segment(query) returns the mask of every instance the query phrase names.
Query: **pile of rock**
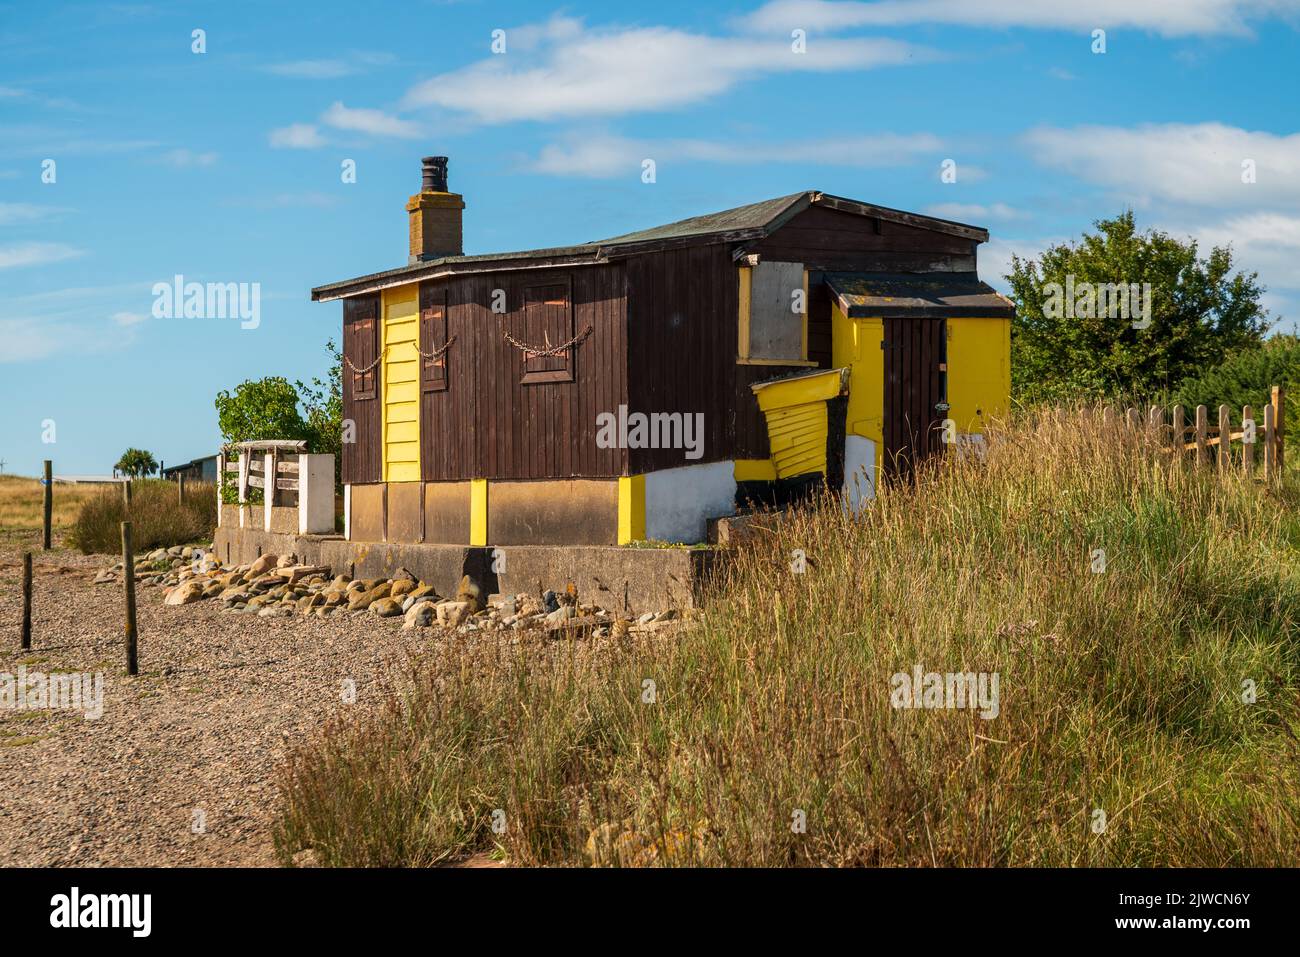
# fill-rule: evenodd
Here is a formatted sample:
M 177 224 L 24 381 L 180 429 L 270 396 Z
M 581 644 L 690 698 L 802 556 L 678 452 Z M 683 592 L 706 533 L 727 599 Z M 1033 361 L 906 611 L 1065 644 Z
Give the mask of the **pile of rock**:
M 177 547 L 153 551 L 135 566 L 137 583 L 162 587 L 166 605 L 184 605 L 206 600 L 219 601 L 226 612 L 271 617 L 354 615 L 366 614 L 383 619 L 403 618 L 403 628 L 441 626 L 462 632 L 533 629 L 561 637 L 617 637 L 668 627 L 677 617 L 675 610 L 644 614 L 633 620 L 580 600 L 572 582 L 560 593 L 548 590 L 538 595 L 484 595 L 481 586 L 468 575 L 462 578 L 455 597 L 440 597 L 434 588 L 403 568 L 386 578 L 352 579 L 345 575 L 330 576 L 331 568 L 300 563 L 295 555 L 263 555 L 254 562 L 225 569 L 215 554 L 202 548 Z M 95 576 L 96 585 L 119 581 L 123 571 L 121 562 Z

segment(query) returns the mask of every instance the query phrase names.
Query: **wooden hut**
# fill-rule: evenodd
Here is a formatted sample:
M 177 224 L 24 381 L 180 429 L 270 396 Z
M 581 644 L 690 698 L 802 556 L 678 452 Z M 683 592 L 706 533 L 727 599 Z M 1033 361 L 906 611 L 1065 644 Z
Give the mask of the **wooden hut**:
M 350 540 L 478 545 L 627 543 L 639 540 L 702 541 L 708 519 L 732 514 L 750 501 L 788 497 L 817 482 L 843 483 L 855 501 L 872 496 L 883 473 L 902 472 L 938 447 L 941 422 L 968 439 L 1008 405 L 1010 303 L 976 278 L 976 248 L 989 237 L 981 228 L 808 191 L 581 245 L 486 255 L 463 255 L 461 224 L 464 199 L 448 190 L 446 157 L 424 159 L 422 190 L 408 200 L 410 255 L 407 265 L 315 288 L 314 301 L 343 301 L 345 522 Z

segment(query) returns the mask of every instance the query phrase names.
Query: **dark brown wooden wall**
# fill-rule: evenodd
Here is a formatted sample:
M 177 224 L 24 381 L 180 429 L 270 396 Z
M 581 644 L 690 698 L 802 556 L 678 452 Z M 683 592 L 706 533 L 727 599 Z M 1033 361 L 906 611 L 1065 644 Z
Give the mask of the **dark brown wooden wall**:
M 803 262 L 809 270 L 891 272 L 974 271 L 976 244 L 973 240 L 902 224 L 878 220 L 828 208 L 814 206 L 799 214 L 767 238 L 746 246 L 747 250 L 776 261 Z
M 355 376 L 345 362 L 343 370 L 343 417 L 355 425 L 355 442 L 344 444 L 342 450 L 342 481 L 348 485 L 382 481 L 381 443 L 382 364 L 365 377 L 365 383 L 375 383 L 375 398 L 359 400 L 354 397 Z M 344 299 L 342 348 L 346 358 L 359 368 L 363 368 L 377 358 L 378 330 L 381 314 L 378 294 Z M 356 334 L 359 324 L 373 322 L 374 335 L 364 342 Z
M 628 362 L 629 412 L 704 413 L 704 454 L 700 459 L 688 460 L 681 449 L 639 449 L 630 452 L 631 473 L 732 459 L 765 458 L 770 455 L 765 422 L 749 386 L 754 382 L 795 371 L 798 367 L 737 365 L 738 349 L 738 269 L 726 244 L 715 244 L 645 254 L 628 260 Z
M 624 269 L 621 263 L 572 269 L 530 270 L 454 278 L 421 284 L 421 306 L 445 296 L 448 304 L 447 335 L 455 340 L 446 354 L 447 389 L 421 393 L 421 455 L 423 480 L 587 478 L 615 477 L 624 472 L 624 450 L 596 448 L 596 415 L 626 402 Z M 501 322 L 517 340 L 529 344 L 540 326 L 530 330 L 524 308 L 524 290 L 546 284 L 568 285 L 575 334 L 590 326 L 593 332 L 573 349 L 573 381 L 523 384 L 525 355 L 501 335 Z M 505 290 L 508 313 L 502 317 L 491 312 L 493 289 Z

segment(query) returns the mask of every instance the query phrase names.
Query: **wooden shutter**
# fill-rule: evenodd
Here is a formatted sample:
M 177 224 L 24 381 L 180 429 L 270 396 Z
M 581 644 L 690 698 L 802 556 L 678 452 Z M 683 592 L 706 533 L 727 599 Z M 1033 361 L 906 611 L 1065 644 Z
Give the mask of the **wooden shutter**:
M 346 369 L 351 381 L 352 400 L 374 400 L 377 396 L 379 367 L 367 368 L 375 362 L 378 356 L 378 323 L 377 308 L 370 302 L 359 308 L 354 320 L 346 325 L 345 354 L 354 368 Z
M 565 282 L 525 287 L 524 292 L 522 341 L 531 346 L 554 346 L 571 340 L 574 335 L 574 323 L 569 292 L 569 283 Z M 523 383 L 568 382 L 574 381 L 573 366 L 573 346 L 551 356 L 525 352 Z
M 429 358 L 430 354 L 444 350 L 447 342 L 447 305 L 445 289 L 433 289 L 426 291 L 422 290 L 420 316 L 419 349 L 422 354 L 420 358 L 420 379 L 422 392 L 437 392 L 447 390 L 449 350 L 442 351 L 436 358 Z

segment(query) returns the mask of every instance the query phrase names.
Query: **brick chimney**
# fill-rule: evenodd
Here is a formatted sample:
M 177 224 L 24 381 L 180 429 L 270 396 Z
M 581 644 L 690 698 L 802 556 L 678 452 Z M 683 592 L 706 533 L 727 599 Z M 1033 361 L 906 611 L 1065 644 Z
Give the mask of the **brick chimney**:
M 422 187 L 419 193 L 411 197 L 406 206 L 409 217 L 409 263 L 436 259 L 444 256 L 463 255 L 462 212 L 465 206 L 462 196 L 448 191 L 447 156 L 435 156 L 422 159 Z

